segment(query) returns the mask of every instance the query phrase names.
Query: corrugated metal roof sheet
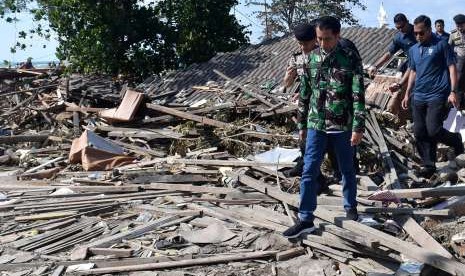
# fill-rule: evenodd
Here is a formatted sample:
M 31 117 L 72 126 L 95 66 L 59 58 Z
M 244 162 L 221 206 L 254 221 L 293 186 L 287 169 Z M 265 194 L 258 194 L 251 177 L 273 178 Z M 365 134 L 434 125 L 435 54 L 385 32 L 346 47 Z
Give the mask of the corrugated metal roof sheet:
M 274 39 L 257 45 L 251 45 L 229 53 L 220 53 L 207 62 L 198 64 L 194 64 L 184 70 L 177 71 L 161 79 L 157 78 L 148 78 L 139 88 L 143 89 L 151 96 L 172 91 L 184 91 L 182 98 L 184 103 L 191 103 L 196 99 L 208 97 L 209 96 L 185 95 L 194 85 L 204 85 L 209 81 L 215 81 L 219 83 L 225 83 L 222 79 L 213 72 L 213 69 L 219 70 L 234 80 L 243 84 L 248 83 L 253 83 L 259 85 L 268 81 L 281 82 L 284 75 L 285 68 L 288 60 L 294 52 L 298 51 L 298 47 L 292 35 L 288 35 L 281 38 Z M 341 36 L 355 43 L 362 57 L 364 65 L 372 64 L 376 60 L 383 55 L 396 32 L 396 29 L 380 28 L 354 27 L 342 28 Z M 207 94 L 212 93 L 200 92 Z

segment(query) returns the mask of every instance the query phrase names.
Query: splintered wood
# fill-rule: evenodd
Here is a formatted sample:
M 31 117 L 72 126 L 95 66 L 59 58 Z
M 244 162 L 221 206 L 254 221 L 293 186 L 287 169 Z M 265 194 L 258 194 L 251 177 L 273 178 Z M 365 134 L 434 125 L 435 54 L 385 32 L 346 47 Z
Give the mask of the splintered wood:
M 412 174 L 419 161 L 409 124 L 402 125 L 374 109 L 367 111 L 367 127 L 362 144 L 357 149 L 358 169 L 357 183 L 359 222 L 345 219 L 341 181 L 328 158 L 323 162 L 322 173 L 329 188 L 319 195 L 315 221 L 316 233 L 293 240 L 286 240 L 281 234 L 297 220 L 300 178 L 287 176 L 300 154 L 293 116 L 297 106 L 291 102 L 292 93 L 283 93 L 274 85 L 242 83 L 222 72 L 214 71 L 225 83 L 210 83 L 187 90 L 158 92 L 153 88 L 157 78 L 150 78 L 135 88 L 119 84 L 104 76 L 71 75 L 66 78 L 29 74 L 13 86 L 2 86 L 1 93 L 8 96 L 2 104 L 0 141 L 0 275 L 143 275 L 150 271 L 165 275 L 304 275 L 362 275 L 403 275 L 406 262 L 424 276 L 446 272 L 455 275 L 465 275 L 465 219 L 465 186 L 458 183 L 465 180 L 465 155 L 454 159 L 444 148 L 439 151 L 438 175 L 430 179 L 423 179 Z

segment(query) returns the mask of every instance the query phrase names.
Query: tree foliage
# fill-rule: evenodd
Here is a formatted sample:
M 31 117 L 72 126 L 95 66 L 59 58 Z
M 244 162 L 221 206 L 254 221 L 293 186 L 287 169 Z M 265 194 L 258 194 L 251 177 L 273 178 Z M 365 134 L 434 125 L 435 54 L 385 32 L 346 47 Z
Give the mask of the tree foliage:
M 231 9 L 238 4 L 237 0 L 204 0 L 200 1 L 190 0 L 165 0 L 160 3 L 161 11 L 162 15 L 167 19 L 169 25 L 175 29 L 177 45 L 176 49 L 183 64 L 189 64 L 208 60 L 218 52 L 227 52 L 232 51 L 243 45 L 248 43 L 248 39 L 246 35 L 245 27 L 240 25 L 233 14 L 230 13 Z
M 355 25 L 359 23 L 352 11 L 353 8 L 359 8 L 363 9 L 367 8 L 363 4 L 361 0 L 279 0 L 257 1 L 248 1 L 248 5 L 260 6 L 262 10 L 256 13 L 265 28 L 265 39 L 274 37 L 274 36 L 292 31 L 295 26 L 300 23 L 310 21 L 324 15 L 330 15 L 340 18 L 343 24 Z
M 237 4 L 237 0 L 206 0 L 202 1 L 190 0 L 162 0 L 150 2 L 139 0 L 19 0 L 0 0 L 0 15 L 8 21 L 13 21 L 12 13 L 26 10 L 32 13 L 36 22 L 47 22 L 48 24 L 37 24 L 34 30 L 20 32 L 19 37 L 25 40 L 29 39 L 28 34 L 35 34 L 46 38 L 50 38 L 50 30 L 42 26 L 48 25 L 57 36 L 59 44 L 56 55 L 60 60 L 69 60 L 74 71 L 132 75 L 140 79 L 150 74 L 177 68 L 182 64 L 186 65 L 207 60 L 219 52 L 234 50 L 248 42 L 244 29 L 229 12 Z M 20 49 L 24 43 L 16 45 Z

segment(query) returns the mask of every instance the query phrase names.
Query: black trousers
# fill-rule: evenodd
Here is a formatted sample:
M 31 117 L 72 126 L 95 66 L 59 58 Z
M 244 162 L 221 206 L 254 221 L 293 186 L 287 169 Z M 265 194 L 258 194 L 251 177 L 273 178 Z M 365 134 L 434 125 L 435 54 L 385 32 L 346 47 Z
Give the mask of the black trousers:
M 457 58 L 457 76 L 458 76 L 457 80 L 457 84 L 458 88 L 456 92 L 459 92 L 461 99 L 460 104 L 461 102 L 461 107 L 462 109 L 465 108 L 465 94 L 464 96 L 465 90 L 465 58 Z
M 443 128 L 443 122 L 447 117 L 449 109 L 446 102 L 443 100 L 434 100 L 436 101 L 424 102 L 413 101 L 412 109 L 414 126 L 413 126 L 416 143 L 417 148 L 424 167 L 435 168 L 435 164 L 437 159 L 437 144 L 442 143 L 455 149 L 460 149 L 462 141 L 459 134 L 450 132 Z

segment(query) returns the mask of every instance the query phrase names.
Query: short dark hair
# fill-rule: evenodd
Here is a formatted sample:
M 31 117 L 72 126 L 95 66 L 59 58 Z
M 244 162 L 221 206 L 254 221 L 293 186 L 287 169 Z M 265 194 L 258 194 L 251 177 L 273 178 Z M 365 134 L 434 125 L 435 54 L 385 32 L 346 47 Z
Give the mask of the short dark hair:
M 341 29 L 341 24 L 339 19 L 335 17 L 331 16 L 321 16 L 316 22 L 316 27 L 320 28 L 321 29 L 328 29 L 332 31 L 332 32 L 336 34 L 340 33 Z
M 456 14 L 458 15 L 454 16 L 453 21 L 454 19 L 455 24 L 460 24 L 465 23 L 465 15 L 461 14 Z
M 309 23 L 303 23 L 298 25 L 294 28 L 294 32 L 295 38 L 299 41 L 307 41 L 312 40 L 316 38 L 316 34 L 315 27 L 313 24 Z
M 426 26 L 424 27 L 431 28 L 431 20 L 428 16 L 424 15 L 422 15 L 418 16 L 414 21 L 415 26 L 416 25 L 422 23 Z
M 434 24 L 435 24 L 435 25 L 439 23 L 440 24 L 444 25 L 445 23 L 443 19 L 437 19 Z
M 399 13 L 395 15 L 394 18 L 394 23 L 399 23 L 406 22 L 408 21 L 406 15 L 402 13 Z

